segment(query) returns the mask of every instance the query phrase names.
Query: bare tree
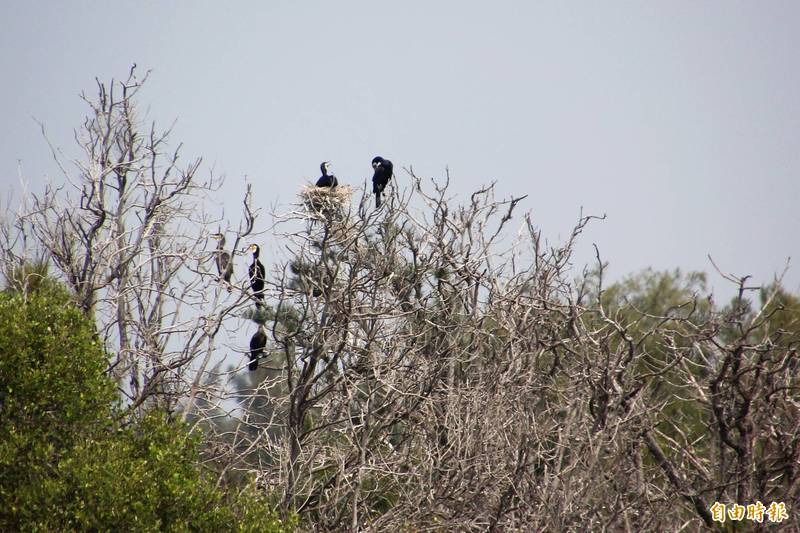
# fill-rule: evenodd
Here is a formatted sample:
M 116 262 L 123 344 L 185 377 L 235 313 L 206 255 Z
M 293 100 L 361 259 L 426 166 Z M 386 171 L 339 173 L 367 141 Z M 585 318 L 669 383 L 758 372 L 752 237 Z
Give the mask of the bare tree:
M 713 501 L 797 500 L 797 388 L 789 368 L 797 358 L 793 343 L 777 344 L 763 314 L 730 314 L 691 298 L 660 316 L 629 305 L 612 309 L 603 303 L 603 264 L 598 255 L 598 270 L 575 279 L 572 256 L 580 235 L 595 216 L 582 216 L 563 245 L 547 245 L 529 217 L 513 243 L 504 232 L 520 199 L 495 201 L 492 186 L 475 192 L 465 206 L 450 206 L 447 183 L 429 186 L 411 173 L 412 189 L 400 197 L 395 193 L 381 211 L 368 210 L 366 197 L 355 207 L 306 211 L 299 205 L 283 221 L 315 221 L 277 237 L 289 245 L 289 255 L 275 284 L 276 304 L 267 321 L 270 339 L 268 366 L 248 384 L 238 422 L 227 428 L 229 446 L 215 457 L 231 469 L 255 472 L 266 488 L 283 494 L 283 508 L 301 513 L 316 530 L 431 530 L 474 531 L 604 529 L 631 531 L 711 527 Z
M 91 111 L 75 136 L 83 155 L 68 163 L 57 149 L 52 150 L 66 183 L 60 186 L 48 186 L 41 195 L 30 195 L 16 221 L 16 235 L 35 241 L 39 249 L 44 250 L 75 294 L 80 308 L 97 321 L 101 341 L 111 353 L 110 370 L 133 409 L 151 401 L 166 412 L 174 412 L 187 397 L 189 410 L 211 353 L 218 347 L 215 339 L 224 321 L 247 302 L 247 287 L 242 285 L 232 298 L 220 293 L 213 270 L 213 252 L 206 250 L 212 221 L 203 208 L 210 192 L 217 190 L 222 181 L 216 177 L 199 178 L 200 159 L 181 164 L 181 146 L 171 151 L 168 145 L 170 130 L 158 131 L 154 123 L 146 127 L 138 113 L 136 98 L 147 77 L 139 78 L 134 65 L 125 81 L 97 82 L 97 96 L 83 96 Z M 244 219 L 237 232 L 234 250 L 240 238 L 252 231 L 254 218 L 249 191 L 244 201 Z M 12 252 L 14 244 L 9 236 L 5 249 Z

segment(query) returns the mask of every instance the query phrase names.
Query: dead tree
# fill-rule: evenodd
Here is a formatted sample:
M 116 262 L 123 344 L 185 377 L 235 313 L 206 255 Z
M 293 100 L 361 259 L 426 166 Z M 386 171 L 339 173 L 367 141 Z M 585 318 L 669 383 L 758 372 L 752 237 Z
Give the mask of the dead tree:
M 659 316 L 631 305 L 611 309 L 604 301 L 603 262 L 593 276 L 577 276 L 572 265 L 578 238 L 595 216 L 582 216 L 564 243 L 548 244 L 528 216 L 515 240 L 505 230 L 520 200 L 495 201 L 492 186 L 475 192 L 465 205 L 452 205 L 446 183 L 426 183 L 411 174 L 412 187 L 401 196 L 394 192 L 381 212 L 366 209 L 363 201 L 345 212 L 301 226 L 307 215 L 302 204 L 278 222 L 292 229 L 276 237 L 289 245 L 281 279 L 276 280 L 277 305 L 267 323 L 270 332 L 268 370 L 245 391 L 239 419 L 228 428 L 231 445 L 218 457 L 230 470 L 253 471 L 269 490 L 282 494 L 283 509 L 297 512 L 318 530 L 424 530 L 475 531 L 604 529 L 628 531 L 711 527 L 710 507 L 716 500 L 777 499 L 796 502 L 797 388 L 789 369 L 796 365 L 795 344 L 777 342 L 776 332 L 766 333 L 767 313 L 732 315 L 690 298 Z
M 168 144 L 170 130 L 159 131 L 154 124 L 146 125 L 138 111 L 136 99 L 147 77 L 139 78 L 134 66 L 125 80 L 104 84 L 98 80 L 96 97 L 82 96 L 91 110 L 75 137 L 83 153 L 68 164 L 59 151 L 52 150 L 65 182 L 27 198 L 15 224 L 16 231 L 46 254 L 75 295 L 79 307 L 97 322 L 99 338 L 111 355 L 109 369 L 133 410 L 149 403 L 169 413 L 191 406 L 210 355 L 218 349 L 217 335 L 224 322 L 246 303 L 246 287 L 240 287 L 231 297 L 220 293 L 214 283 L 213 251 L 208 250 L 207 241 L 213 223 L 203 205 L 222 182 L 217 177 L 199 178 L 201 159 L 181 163 L 181 146 L 171 151 Z M 248 193 L 236 242 L 252 230 L 254 218 Z

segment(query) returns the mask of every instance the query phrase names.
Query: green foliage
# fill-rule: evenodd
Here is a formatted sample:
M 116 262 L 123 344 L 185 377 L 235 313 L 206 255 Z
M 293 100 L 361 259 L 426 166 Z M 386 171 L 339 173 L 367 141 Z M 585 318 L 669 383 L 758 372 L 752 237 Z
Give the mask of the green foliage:
M 623 280 L 608 287 L 603 293 L 602 303 L 609 314 L 624 313 L 631 315 L 638 315 L 637 311 L 658 316 L 688 317 L 690 312 L 694 310 L 691 306 L 686 306 L 694 297 L 703 295 L 706 291 L 706 274 L 699 272 L 684 273 L 678 269 L 671 271 L 655 271 L 648 268 L 634 275 L 627 276 Z M 708 312 L 708 302 L 704 301 L 699 307 L 701 311 Z
M 106 368 L 105 358 L 89 323 L 70 302 L 69 296 L 64 290 L 48 290 L 25 299 L 20 295 L 0 294 L 0 394 L 3 398 L 1 435 L 11 438 L 28 438 L 46 441 L 57 447 L 68 446 L 75 435 L 103 422 L 115 398 L 113 384 L 103 375 Z
M 686 368 L 698 378 L 708 370 L 704 364 L 692 364 L 691 334 L 708 321 L 713 310 L 711 302 L 707 297 L 706 275 L 700 272 L 656 271 L 648 268 L 608 287 L 602 294 L 601 302 L 607 314 L 625 326 L 641 356 L 634 368 L 633 376 L 658 374 L 657 378 L 650 381 L 647 390 L 650 402 L 663 405 L 659 412 L 657 427 L 673 438 L 681 430 L 693 441 L 705 435 L 707 414 L 701 405 L 694 401 L 685 401 L 687 384 L 681 376 L 685 369 L 676 362 L 677 354 L 685 354 L 689 361 Z
M 761 315 L 766 319 L 764 325 L 767 329 L 767 333 L 778 333 L 777 341 L 786 346 L 797 341 L 800 334 L 800 297 L 786 292 L 780 285 L 772 285 L 762 289 L 760 297 L 762 305 L 766 305 Z
M 68 523 L 76 529 L 105 529 L 116 524 L 128 524 L 133 530 L 148 531 L 218 531 L 232 529 L 232 524 L 239 524 L 241 531 L 282 531 L 280 523 L 263 500 L 249 487 L 245 496 L 228 502 L 225 495 L 215 489 L 213 482 L 203 476 L 196 466 L 198 443 L 181 428 L 170 424 L 159 415 L 150 415 L 137 425 L 118 432 L 115 437 L 99 441 L 88 440 L 75 447 L 67 457 L 59 463 L 58 470 L 64 482 L 59 489 L 68 488 L 59 513 L 63 515 L 62 523 Z
M 116 395 L 112 381 L 105 376 L 106 360 L 89 323 L 71 303 L 65 290 L 44 286 L 32 294 L 7 292 L 0 295 L 0 530 L 84 531 L 91 530 L 164 531 L 284 531 L 292 525 L 282 525 L 263 496 L 250 486 L 234 497 L 216 488 L 214 480 L 198 469 L 198 441 L 183 427 L 153 413 L 132 424 L 122 425 L 115 407 Z
M 52 292 L 57 289 L 58 283 L 49 274 L 49 262 L 43 258 L 35 261 L 26 263 L 20 265 L 10 261 L 2 265 L 2 272 L 6 285 L 5 292 L 11 294 L 21 294 L 26 295 L 33 294 L 37 292 Z

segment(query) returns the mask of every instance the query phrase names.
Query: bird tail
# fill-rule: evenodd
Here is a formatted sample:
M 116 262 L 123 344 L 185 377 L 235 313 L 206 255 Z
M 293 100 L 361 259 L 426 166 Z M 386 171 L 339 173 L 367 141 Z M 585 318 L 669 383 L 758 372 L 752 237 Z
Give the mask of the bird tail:
M 249 371 L 253 371 L 257 370 L 258 366 L 258 354 L 253 354 L 251 351 L 250 358 L 250 362 L 248 366 Z
M 376 208 L 380 208 L 382 197 L 381 199 L 382 194 L 379 190 L 377 193 L 376 191 Z

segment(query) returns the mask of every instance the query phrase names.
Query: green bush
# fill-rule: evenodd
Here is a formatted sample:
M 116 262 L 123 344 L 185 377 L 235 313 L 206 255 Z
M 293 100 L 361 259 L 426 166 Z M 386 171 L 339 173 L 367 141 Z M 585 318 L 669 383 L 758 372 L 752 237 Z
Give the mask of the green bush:
M 68 295 L 61 289 L 49 288 L 23 298 L 22 294 L 0 293 L 0 531 L 60 531 L 111 530 L 134 531 L 284 531 L 290 528 L 276 517 L 263 496 L 250 486 L 240 494 L 230 495 L 216 488 L 214 481 L 198 469 L 198 442 L 182 426 L 154 413 L 140 421 L 123 427 L 117 420 L 115 385 L 105 375 L 106 360 L 89 323 L 71 303 Z

